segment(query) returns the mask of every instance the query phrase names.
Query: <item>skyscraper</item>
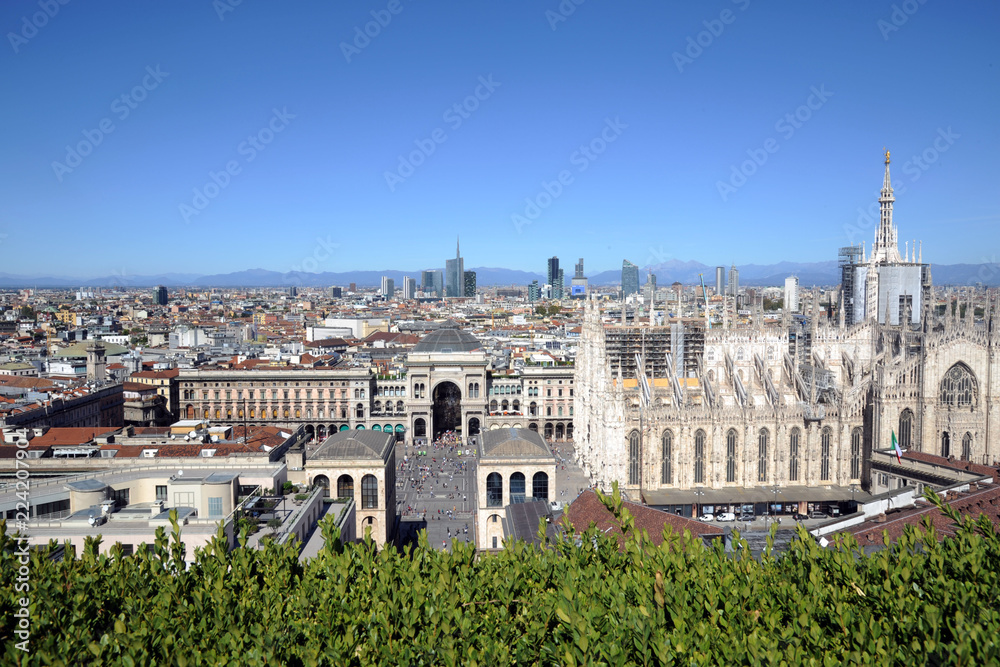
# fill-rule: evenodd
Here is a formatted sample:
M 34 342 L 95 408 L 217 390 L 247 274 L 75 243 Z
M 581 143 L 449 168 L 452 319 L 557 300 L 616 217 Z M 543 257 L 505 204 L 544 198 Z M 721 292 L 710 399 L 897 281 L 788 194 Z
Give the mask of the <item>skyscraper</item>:
M 463 295 L 466 297 L 475 297 L 477 288 L 476 282 L 477 276 L 475 271 L 464 271 L 464 291 Z
M 799 279 L 795 276 L 790 276 L 785 279 L 784 290 L 784 310 L 788 312 L 798 312 L 799 308 L 799 296 L 798 292 L 799 286 Z
M 393 298 L 394 292 L 394 280 L 384 275 L 381 279 L 381 292 L 382 296 L 388 300 Z
M 153 298 L 155 305 L 159 305 L 163 306 L 167 305 L 168 301 L 168 293 L 166 287 L 159 285 L 154 290 Z
M 739 290 L 739 272 L 733 263 L 729 272 L 728 294 L 734 297 L 738 296 Z
M 588 280 L 584 274 L 584 261 L 581 257 L 575 267 L 575 274 L 571 281 L 571 286 L 570 297 L 581 299 L 586 298 L 588 287 Z
M 547 260 L 547 282 L 551 287 L 551 299 L 562 299 L 563 286 L 558 257 L 554 256 Z
M 535 302 L 539 300 L 541 295 L 541 287 L 537 280 L 533 280 L 531 284 L 528 287 L 528 296 L 529 302 Z
M 403 299 L 406 300 L 414 299 L 416 294 L 416 280 L 406 275 L 403 279 Z
M 456 257 L 452 260 L 446 260 L 446 296 L 453 297 L 462 297 L 464 294 L 464 261 L 460 253 L 460 247 L 458 241 L 456 243 Z
M 439 270 L 429 270 L 421 272 L 421 289 L 425 296 L 443 296 L 443 273 Z
M 632 263 L 627 260 L 623 260 L 622 271 L 622 293 L 624 298 L 631 294 L 637 294 L 639 291 L 639 277 L 638 266 Z
M 716 269 L 715 292 L 718 295 L 723 295 L 725 286 L 725 270 L 724 266 L 717 266 Z

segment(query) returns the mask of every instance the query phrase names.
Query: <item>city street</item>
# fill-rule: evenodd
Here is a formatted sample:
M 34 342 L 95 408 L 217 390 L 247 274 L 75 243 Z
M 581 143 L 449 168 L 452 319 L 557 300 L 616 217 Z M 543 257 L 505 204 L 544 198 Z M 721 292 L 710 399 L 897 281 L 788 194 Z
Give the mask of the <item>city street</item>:
M 441 442 L 414 447 L 410 444 L 396 444 L 397 512 L 400 516 L 398 543 L 401 547 L 416 541 L 419 530 L 427 528 L 429 545 L 435 548 L 450 548 L 452 538 L 474 543 L 475 475 L 475 447 L 459 444 L 454 436 L 445 436 Z

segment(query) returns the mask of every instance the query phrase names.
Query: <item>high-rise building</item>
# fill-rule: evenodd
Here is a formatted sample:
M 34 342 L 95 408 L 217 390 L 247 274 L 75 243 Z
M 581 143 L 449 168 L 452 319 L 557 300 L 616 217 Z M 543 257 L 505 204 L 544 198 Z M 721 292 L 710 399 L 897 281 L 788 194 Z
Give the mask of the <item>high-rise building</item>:
M 443 288 L 444 283 L 443 278 L 443 274 L 441 270 L 428 270 L 421 273 L 421 289 L 425 296 L 435 296 L 440 297 L 444 295 Z
M 565 287 L 564 270 L 560 268 L 558 272 L 557 281 L 556 285 L 554 285 L 554 292 L 557 290 L 558 297 L 554 293 L 554 298 L 562 299 L 565 295 Z
M 464 271 L 464 297 L 476 297 L 477 286 L 476 282 L 477 278 L 476 272 L 472 271 Z
M 716 266 L 715 287 L 715 291 L 716 295 L 723 295 L 725 286 L 725 270 L 724 266 Z
M 356 283 L 352 282 L 349 285 L 349 292 L 353 292 L 351 293 L 357 292 L 357 288 Z
M 297 287 L 295 286 L 290 286 L 288 289 L 288 295 L 291 297 L 297 297 Z
M 547 260 L 547 282 L 550 286 L 552 299 L 562 299 L 562 290 L 561 273 L 559 267 L 559 261 L 558 257 L 554 256 Z
M 464 261 L 460 253 L 460 247 L 457 240 L 456 247 L 456 258 L 451 260 L 446 260 L 446 296 L 453 297 L 462 297 L 464 294 Z
M 788 312 L 798 312 L 799 308 L 799 279 L 795 276 L 790 276 L 785 279 L 784 290 L 784 310 Z
M 531 284 L 528 287 L 528 296 L 529 302 L 534 302 L 538 301 L 541 297 L 541 287 L 537 280 L 533 280 Z
M 154 289 L 153 300 L 156 305 L 165 306 L 168 302 L 168 294 L 167 290 L 165 286 L 159 285 Z
M 639 291 L 639 277 L 638 266 L 632 263 L 627 260 L 623 260 L 622 271 L 622 290 L 623 298 L 631 294 L 637 294 Z
M 416 279 L 405 275 L 403 279 L 403 300 L 409 300 L 414 299 L 416 295 Z
M 384 298 L 388 300 L 393 298 L 394 292 L 394 280 L 384 275 L 381 279 L 381 293 Z
M 586 298 L 588 287 L 588 280 L 584 274 L 584 261 L 581 257 L 575 267 L 575 274 L 571 281 L 571 286 L 570 297 L 580 299 Z
M 739 295 L 739 273 L 734 263 L 729 271 L 728 288 L 727 295 L 735 297 Z
M 330 286 L 329 289 L 329 296 L 332 298 L 342 298 L 342 287 Z

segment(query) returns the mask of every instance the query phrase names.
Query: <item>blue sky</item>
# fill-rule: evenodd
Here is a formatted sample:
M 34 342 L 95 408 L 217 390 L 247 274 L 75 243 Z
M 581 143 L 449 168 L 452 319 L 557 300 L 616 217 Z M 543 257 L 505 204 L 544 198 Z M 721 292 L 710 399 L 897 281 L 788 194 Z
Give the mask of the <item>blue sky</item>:
M 757 0 L 688 3 L 549 0 L 530 2 L 281 2 L 206 0 L 178 3 L 37 1 L 0 3 L 0 62 L 6 123 L 0 138 L 0 274 L 79 275 L 225 272 L 257 267 L 279 271 L 414 270 L 443 265 L 460 233 L 466 266 L 496 266 L 544 272 L 546 257 L 559 255 L 567 267 L 583 256 L 589 273 L 620 267 L 624 257 L 643 266 L 673 258 L 723 264 L 835 260 L 837 247 L 874 238 L 874 226 L 863 218 L 882 184 L 882 146 L 891 149 L 900 240 L 922 239 L 925 262 L 996 262 L 1000 222 L 997 156 L 1000 152 L 1000 7 L 996 2 L 919 2 L 767 3 Z

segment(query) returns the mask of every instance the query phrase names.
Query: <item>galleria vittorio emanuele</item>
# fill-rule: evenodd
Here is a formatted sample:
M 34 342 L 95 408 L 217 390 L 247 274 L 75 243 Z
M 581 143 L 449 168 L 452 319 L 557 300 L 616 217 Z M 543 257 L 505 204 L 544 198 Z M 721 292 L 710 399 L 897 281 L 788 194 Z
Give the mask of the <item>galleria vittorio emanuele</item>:
M 768 321 L 758 305 L 738 321 L 736 305 L 723 306 L 720 321 L 626 321 L 624 304 L 589 301 L 575 370 L 577 459 L 595 485 L 607 488 L 616 480 L 632 498 L 688 516 L 700 512 L 737 511 L 752 503 L 758 512 L 790 513 L 819 508 L 836 512 L 839 505 L 885 491 L 900 483 L 883 464 L 873 465 L 871 452 L 891 448 L 894 434 L 901 448 L 987 464 L 997 461 L 1000 382 L 996 361 L 998 301 L 995 293 L 973 290 L 943 299 L 935 295 L 930 266 L 909 242 L 901 255 L 892 215 L 894 199 L 887 152 L 878 229 L 870 249 L 859 246 L 841 250 L 842 285 L 824 298 L 819 291 L 804 294 L 801 316 L 787 312 Z

